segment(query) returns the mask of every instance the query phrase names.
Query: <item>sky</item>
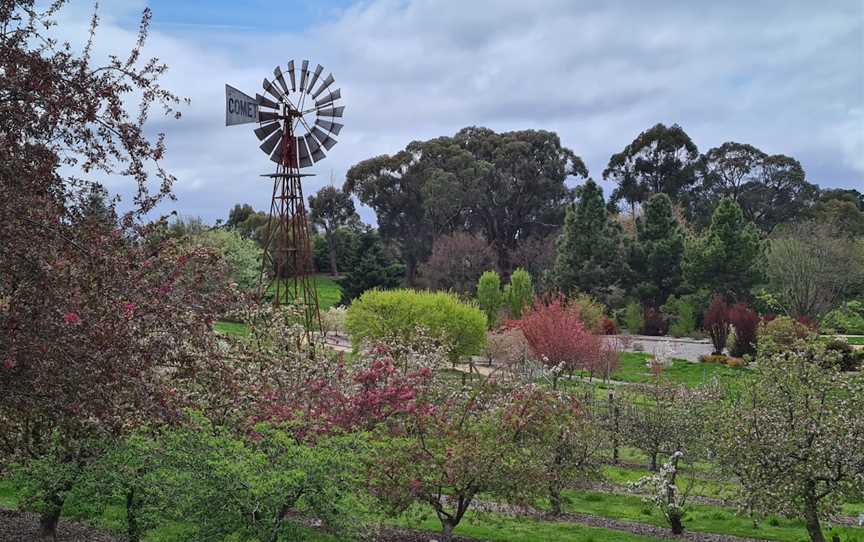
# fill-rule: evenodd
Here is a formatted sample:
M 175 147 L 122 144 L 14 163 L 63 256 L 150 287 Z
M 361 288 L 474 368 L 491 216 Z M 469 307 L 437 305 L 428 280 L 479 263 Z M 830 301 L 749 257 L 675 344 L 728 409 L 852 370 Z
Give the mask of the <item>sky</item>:
M 226 83 L 254 96 L 275 66 L 307 59 L 333 73 L 346 107 L 339 143 L 311 171 L 317 175 L 304 181 L 307 195 L 328 184 L 340 186 L 349 167 L 366 158 L 398 152 L 412 141 L 453 134 L 467 125 L 485 126 L 498 131 L 542 129 L 558 132 L 563 144 L 585 160 L 592 177 L 599 181 L 610 157 L 655 123 L 680 124 L 702 152 L 728 141 L 752 144 L 766 152 L 791 155 L 801 162 L 811 183 L 864 190 L 864 0 L 822 2 L 785 0 L 690 1 L 464 0 L 269 1 L 183 0 L 102 0 L 95 56 L 127 52 L 134 41 L 141 12 L 148 5 L 153 11 L 152 31 L 143 56 L 157 56 L 170 66 L 163 85 L 190 100 L 181 120 L 153 117 L 147 131 L 166 133 L 168 153 L 163 165 L 177 177 L 176 200 L 159 208 L 212 222 L 225 217 L 234 203 L 250 203 L 257 209 L 269 208 L 270 187 L 260 175 L 274 170 L 252 131 L 254 124 L 224 127 L 224 87 Z M 92 2 L 73 0 L 58 17 L 57 35 L 77 46 L 84 43 Z M 113 177 L 104 181 L 111 191 L 127 196 L 132 183 Z M 364 207 L 360 216 L 373 223 L 374 213 Z

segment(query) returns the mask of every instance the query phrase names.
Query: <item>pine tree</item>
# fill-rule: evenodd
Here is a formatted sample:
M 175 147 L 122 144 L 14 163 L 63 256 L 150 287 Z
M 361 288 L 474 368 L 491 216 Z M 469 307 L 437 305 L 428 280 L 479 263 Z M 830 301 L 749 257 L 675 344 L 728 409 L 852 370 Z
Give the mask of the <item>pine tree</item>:
M 688 243 L 685 251 L 684 274 L 687 283 L 694 289 L 707 289 L 732 301 L 747 299 L 751 288 L 761 280 L 761 273 L 758 264 L 762 249 L 758 230 L 752 223 L 745 220 L 740 206 L 731 199 L 725 198 L 720 203 L 712 215 L 710 227 L 704 235 Z
M 602 190 L 594 181 L 589 179 L 578 191 L 578 199 L 574 206 L 567 210 L 564 227 L 559 241 L 555 272 L 556 285 L 565 293 L 577 291 L 587 293 L 598 299 L 606 299 L 612 287 L 618 284 L 625 271 L 622 250 L 621 232 L 617 224 L 609 220 Z
M 638 278 L 634 287 L 635 293 L 646 306 L 656 309 L 663 305 L 671 294 L 675 294 L 680 287 L 682 280 L 682 261 L 684 253 L 684 235 L 674 215 L 671 199 L 665 194 L 660 193 L 652 197 L 643 208 L 644 214 L 637 223 L 637 238 L 629 253 L 629 264 Z
M 377 232 L 373 231 L 362 232 L 360 237 L 357 262 L 339 283 L 342 289 L 341 304 L 347 304 L 367 290 L 375 288 L 387 289 L 401 286 L 405 271 L 404 265 L 390 261 L 385 254 L 382 242 Z

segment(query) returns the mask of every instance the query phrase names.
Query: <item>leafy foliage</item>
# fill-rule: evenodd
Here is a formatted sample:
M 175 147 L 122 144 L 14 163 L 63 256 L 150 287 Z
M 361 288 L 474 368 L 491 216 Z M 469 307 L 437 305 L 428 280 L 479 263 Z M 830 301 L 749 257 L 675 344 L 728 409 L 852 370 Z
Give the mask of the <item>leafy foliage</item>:
M 688 337 L 693 336 L 697 329 L 697 318 L 696 309 L 692 301 L 689 296 L 671 296 L 661 308 L 663 312 L 670 320 L 669 333 L 674 337 Z
M 822 316 L 864 281 L 864 247 L 860 239 L 849 238 L 831 227 L 810 222 L 805 222 L 776 228 L 769 242 L 765 260 L 765 267 L 770 289 L 786 313 L 796 318 L 805 317 L 816 319 Z
M 516 319 L 520 319 L 523 313 L 532 303 L 534 299 L 534 289 L 531 275 L 525 270 L 521 268 L 517 268 L 511 275 L 509 283 L 505 289 L 504 293 L 504 297 L 510 312 L 510 317 Z
M 676 202 L 695 181 L 694 170 L 699 158 L 698 149 L 683 129 L 676 124 L 668 127 L 660 123 L 643 132 L 621 152 L 612 156 L 603 174 L 604 179 L 611 180 L 618 185 L 612 195 L 611 201 L 616 204 L 620 201 L 625 201 L 633 207 L 646 201 L 653 195 L 663 193 Z
M 254 241 L 243 237 L 235 230 L 211 229 L 196 236 L 189 241 L 194 245 L 221 255 L 227 264 L 231 279 L 239 289 L 246 291 L 254 289 L 258 284 L 260 278 L 262 251 Z
M 716 293 L 731 299 L 746 299 L 750 289 L 761 279 L 758 264 L 761 253 L 761 244 L 758 232 L 754 226 L 745 220 L 740 208 L 733 200 L 727 198 L 721 201 L 713 215 L 707 232 L 702 236 L 694 239 L 687 244 L 684 263 L 685 278 L 692 287 L 698 288 L 704 285 Z
M 479 308 L 486 314 L 488 328 L 494 328 L 497 324 L 501 309 L 504 300 L 501 288 L 500 277 L 497 272 L 491 271 L 486 271 L 481 276 L 477 284 L 477 300 Z
M 725 347 L 730 333 L 731 327 L 730 311 L 729 307 L 721 296 L 715 295 L 710 304 L 703 317 L 704 327 L 711 339 L 714 350 L 712 354 L 717 355 L 722 354 Z
M 684 253 L 684 236 L 673 212 L 672 203 L 666 194 L 658 194 L 649 199 L 643 210 L 644 214 L 637 222 L 637 237 L 629 252 L 629 262 L 634 275 L 638 278 L 635 287 L 636 293 L 646 306 L 658 309 L 664 304 L 669 296 L 677 292 L 681 285 L 682 279 L 681 265 Z
M 565 293 L 576 291 L 584 292 L 600 300 L 606 299 L 612 287 L 618 284 L 623 274 L 623 251 L 620 231 L 618 224 L 609 220 L 601 188 L 590 179 L 578 191 L 578 200 L 574 207 L 568 207 L 567 213 L 558 246 L 558 253 L 554 272 L 558 288 Z
M 335 234 L 340 227 L 359 224 L 360 219 L 355 210 L 353 201 L 350 195 L 332 186 L 325 186 L 320 189 L 317 194 L 309 197 L 310 213 L 309 217 L 312 224 L 323 229 L 329 252 L 329 271 L 334 275 L 338 275 L 338 255 Z
M 756 372 L 748 381 L 741 395 L 726 402 L 712 418 L 718 421 L 719 432 L 714 445 L 726 470 L 741 481 L 740 499 L 743 506 L 764 511 L 796 515 L 804 521 L 812 542 L 825 541 L 819 520 L 835 512 L 844 495 L 859 494 L 864 480 L 864 459 L 860 453 L 864 443 L 864 420 L 859 414 L 864 408 L 864 377 L 859 373 L 840 373 L 836 360 L 837 354 L 829 352 L 817 341 L 799 341 L 788 350 L 759 349 Z
M 374 290 L 367 291 L 349 307 L 346 325 L 354 344 L 395 340 L 410 343 L 420 329 L 428 330 L 429 335 L 443 346 L 454 361 L 463 356 L 479 354 L 485 344 L 486 318 L 480 309 L 459 301 L 453 293 L 418 291 L 401 289 L 388 291 Z
M 368 290 L 375 288 L 393 288 L 401 285 L 405 270 L 404 266 L 387 256 L 378 234 L 373 231 L 366 231 L 361 234 L 358 245 L 358 260 L 339 283 L 342 289 L 342 303 L 347 304 Z
M 644 325 L 644 312 L 642 306 L 637 302 L 629 302 L 625 308 L 623 318 L 623 323 L 628 332 L 632 334 L 637 334 L 642 332 Z
M 730 354 L 735 357 L 741 357 L 745 355 L 751 355 L 755 353 L 756 349 L 757 334 L 760 321 L 759 315 L 742 303 L 738 303 L 729 308 L 729 320 L 731 325 L 734 330 L 734 342 L 730 350 Z
M 864 334 L 864 302 L 853 300 L 831 311 L 822 319 L 821 324 L 823 328 L 835 330 L 837 332 L 851 334 Z

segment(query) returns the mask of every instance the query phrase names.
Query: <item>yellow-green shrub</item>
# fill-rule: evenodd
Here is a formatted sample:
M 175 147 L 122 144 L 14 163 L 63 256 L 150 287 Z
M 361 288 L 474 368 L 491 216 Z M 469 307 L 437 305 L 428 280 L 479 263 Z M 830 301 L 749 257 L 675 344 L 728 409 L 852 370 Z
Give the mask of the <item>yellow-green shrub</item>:
M 387 342 L 394 341 L 412 344 L 421 328 L 446 349 L 451 359 L 455 360 L 463 356 L 479 354 L 485 345 L 486 335 L 486 315 L 476 306 L 462 302 L 452 293 L 400 289 L 383 291 L 378 289 L 365 292 L 349 306 L 346 322 L 346 327 L 355 345 L 365 342 Z
M 718 355 L 712 354 L 710 355 L 704 355 L 700 357 L 700 361 L 703 363 L 726 364 L 728 358 L 724 355 Z

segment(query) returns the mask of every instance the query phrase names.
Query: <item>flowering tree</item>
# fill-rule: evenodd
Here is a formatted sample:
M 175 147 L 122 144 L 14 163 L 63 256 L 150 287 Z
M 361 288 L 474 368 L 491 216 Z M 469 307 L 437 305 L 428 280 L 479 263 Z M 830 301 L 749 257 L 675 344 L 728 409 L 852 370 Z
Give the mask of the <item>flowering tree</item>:
M 502 411 L 502 427 L 504 432 L 513 434 L 514 441 L 523 445 L 523 454 L 521 458 L 523 465 L 531 463 L 545 489 L 550 500 L 553 515 L 560 515 L 562 511 L 562 490 L 575 482 L 596 476 L 599 468 L 598 452 L 604 441 L 600 427 L 573 397 L 530 385 L 513 391 Z
M 684 491 L 680 491 L 677 483 L 678 463 L 684 454 L 680 451 L 675 451 L 671 456 L 669 461 L 663 464 L 658 473 L 640 479 L 631 486 L 634 490 L 648 488 L 649 494 L 644 500 L 659 509 L 670 526 L 674 534 L 682 534 L 684 530 L 683 519 L 686 513 L 686 503 L 692 483 Z
M 579 310 L 566 306 L 564 300 L 559 297 L 545 303 L 537 299 L 532 307 L 522 318 L 512 324 L 521 329 L 534 355 L 552 370 L 553 378 L 553 388 L 557 389 L 557 382 L 562 372 L 572 372 L 576 370 L 590 370 L 608 365 L 604 356 L 610 355 L 601 338 L 588 331 L 581 319 Z
M 740 499 L 743 505 L 752 508 L 798 516 L 804 520 L 812 542 L 821 542 L 825 540 L 819 521 L 836 513 L 845 496 L 859 495 L 864 484 L 864 411 L 864 374 L 859 372 L 843 373 L 837 366 L 837 353 L 832 353 L 815 339 L 782 349 L 759 347 L 756 372 L 747 382 L 739 396 L 722 404 L 711 418 L 718 422 L 714 447 L 723 467 L 741 481 Z
M 379 435 L 375 459 L 369 463 L 369 481 L 371 490 L 389 513 L 400 514 L 416 503 L 431 507 L 440 521 L 445 538 L 449 540 L 476 496 L 480 493 L 511 499 L 523 495 L 534 487 L 533 482 L 539 479 L 529 465 L 511 460 L 518 456 L 516 443 L 510 431 L 502 431 L 494 403 L 495 386 L 484 386 L 467 392 L 444 395 L 411 411 L 411 415 L 404 421 L 404 435 Z

